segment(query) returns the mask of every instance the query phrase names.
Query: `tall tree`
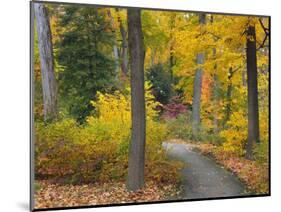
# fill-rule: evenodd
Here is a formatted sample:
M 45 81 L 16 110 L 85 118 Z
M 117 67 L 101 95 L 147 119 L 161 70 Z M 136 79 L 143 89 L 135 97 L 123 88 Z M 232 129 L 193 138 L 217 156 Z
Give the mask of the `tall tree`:
M 52 40 L 52 36 L 49 19 L 48 12 L 45 6 L 39 3 L 35 3 L 34 6 L 35 15 L 37 24 L 36 23 L 38 38 L 38 42 L 40 58 L 41 70 L 42 85 L 44 113 L 44 121 L 51 120 L 57 118 L 57 84 L 55 76 L 54 67 L 53 51 Z
M 218 116 L 219 92 L 219 82 L 217 72 L 217 64 L 215 63 L 213 67 L 214 72 L 213 77 L 213 99 L 215 107 L 214 106 L 213 117 L 213 122 L 214 130 L 213 130 L 215 134 L 218 134 Z M 213 54 L 212 55 L 213 59 L 216 60 L 216 48 L 213 48 L 212 51 Z M 212 14 L 210 17 L 210 22 L 212 25 L 214 21 L 214 17 Z M 218 39 L 217 38 L 213 38 L 214 42 Z
M 202 67 L 198 67 L 195 73 L 195 75 L 193 88 L 193 92 L 192 111 L 192 130 L 193 138 L 196 140 L 198 140 L 198 135 L 200 128 L 200 103 L 201 99 L 202 79 L 203 71 Z M 204 63 L 204 53 L 202 52 L 196 54 L 196 61 L 197 65 L 203 65 Z M 205 25 L 206 21 L 206 14 L 201 13 L 200 15 L 199 13 L 199 24 L 201 25 Z
M 113 53 L 115 61 L 115 71 L 116 79 L 118 79 L 119 69 L 119 60 L 118 43 L 115 35 L 113 41 L 114 42 L 113 45 Z M 108 18 L 109 17 L 112 30 L 113 33 L 115 33 L 114 20 L 113 15 L 112 17 L 111 11 L 109 8 L 107 11 Z
M 119 54 L 121 55 L 121 69 L 124 75 L 126 76 L 128 73 L 128 50 L 127 37 L 127 33 L 125 28 L 123 24 L 119 9 L 117 8 L 116 10 L 118 17 L 119 28 L 121 36 L 121 50 Z
M 256 33 L 255 26 L 253 25 L 249 25 L 247 29 L 246 53 L 247 63 L 247 78 L 248 100 L 248 137 L 246 151 L 246 156 L 248 159 L 252 159 L 253 155 L 253 144 L 259 142 L 259 118 L 258 99 L 258 95 L 257 72 L 257 66 L 256 43 Z
M 169 37 L 170 42 L 169 53 L 170 54 L 169 61 L 171 80 L 173 83 L 173 68 L 175 64 L 174 49 L 174 37 L 173 37 L 175 25 L 176 17 L 176 13 L 173 13 L 170 17 L 169 22 L 169 26 L 170 30 Z
M 145 106 L 144 79 L 144 52 L 143 37 L 141 25 L 141 9 L 127 9 L 128 25 L 128 30 L 129 52 L 130 57 L 131 79 L 131 99 L 132 121 L 132 130 L 130 147 L 129 158 L 128 172 L 127 187 L 130 190 L 134 191 L 144 186 L 144 178 L 145 156 L 145 137 L 146 133 Z
M 218 118 L 219 100 L 219 82 L 217 74 L 214 74 L 213 79 L 213 94 L 214 108 L 213 121 L 214 129 L 214 133 L 217 134 L 219 130 Z
M 62 97 L 67 103 L 66 107 L 68 108 L 70 114 L 76 118 L 79 122 L 83 122 L 93 109 L 90 103 L 90 101 L 94 99 L 97 91 L 105 91 L 115 89 L 115 71 L 116 65 L 112 53 L 112 45 L 114 45 L 114 39 L 110 22 L 107 18 L 106 10 L 90 7 L 69 6 L 64 8 L 64 10 L 59 20 L 59 25 L 64 31 L 61 38 L 57 44 L 58 52 L 57 54 L 59 63 L 63 66 L 64 70 L 59 75 L 60 85 L 60 90 Z
M 233 88 L 232 79 L 234 72 L 232 67 L 230 67 L 228 71 L 227 80 L 227 85 L 226 98 L 225 111 L 225 115 L 223 121 L 223 125 L 227 125 L 225 124 L 229 121 L 231 113 L 232 100 L 232 96 Z

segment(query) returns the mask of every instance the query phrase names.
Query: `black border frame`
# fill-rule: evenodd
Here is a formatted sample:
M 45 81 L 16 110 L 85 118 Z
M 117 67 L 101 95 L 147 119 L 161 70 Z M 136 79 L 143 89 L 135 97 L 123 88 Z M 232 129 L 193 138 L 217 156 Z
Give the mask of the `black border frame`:
M 58 210 L 81 209 L 107 207 L 125 206 L 138 205 L 159 204 L 166 203 L 189 202 L 211 200 L 237 199 L 244 198 L 263 197 L 267 197 L 271 196 L 271 28 L 271 16 L 269 15 L 246 14 L 232 13 L 218 12 L 202 11 L 188 10 L 172 9 L 160 8 L 138 7 L 118 5 L 91 4 L 89 3 L 76 3 L 60 1 L 52 1 L 30 0 L 29 5 L 30 3 L 29 11 L 30 17 L 30 34 L 29 38 L 30 54 L 29 67 L 30 71 L 29 75 L 30 79 L 29 89 L 30 101 L 29 111 L 30 115 L 30 119 L 29 123 L 30 129 L 30 134 L 29 136 L 30 140 L 29 144 L 30 154 L 29 163 L 30 161 L 30 175 L 29 180 L 30 185 L 29 204 L 30 211 L 49 211 Z M 268 162 L 269 190 L 267 194 L 256 194 L 236 196 L 204 198 L 188 199 L 169 200 L 146 202 L 124 203 L 104 204 L 98 205 L 94 205 L 72 206 L 68 207 L 38 208 L 34 208 L 34 164 L 34 124 L 33 103 L 34 85 L 33 81 L 34 59 L 33 60 L 34 52 L 34 15 L 33 4 L 36 3 L 54 4 L 73 5 L 89 7 L 105 7 L 126 9 L 131 8 L 137 8 L 145 10 L 163 11 L 178 12 L 201 13 L 213 14 L 218 15 L 241 16 L 250 16 L 268 18 L 269 20 L 269 51 L 268 58 L 269 66 L 268 70 L 269 74 L 268 79 L 268 90 L 269 94 L 268 99 L 269 114 L 268 125 L 268 132 L 269 160 Z

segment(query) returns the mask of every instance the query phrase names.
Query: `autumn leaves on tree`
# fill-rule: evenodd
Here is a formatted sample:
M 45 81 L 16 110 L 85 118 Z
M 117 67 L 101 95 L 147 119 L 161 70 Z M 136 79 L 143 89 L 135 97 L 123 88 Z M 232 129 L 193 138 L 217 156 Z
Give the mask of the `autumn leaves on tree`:
M 92 176 L 87 167 L 94 167 L 99 175 L 94 179 L 102 179 L 107 173 L 115 173 L 111 178 L 124 179 L 122 171 L 126 170 L 126 185 L 128 190 L 135 191 L 145 186 L 146 169 L 155 170 L 151 164 L 160 164 L 164 157 L 160 139 L 160 133 L 197 142 L 212 140 L 216 145 L 221 145 L 224 150 L 255 161 L 258 145 L 268 142 L 268 123 L 262 125 L 260 120 L 268 121 L 268 55 L 269 19 L 261 17 L 217 15 L 218 14 L 157 11 L 130 8 L 126 9 L 67 6 L 46 6 L 40 3 L 34 3 L 34 11 L 36 22 L 36 31 L 40 60 L 40 69 L 44 115 L 42 121 L 40 115 L 35 116 L 38 126 L 38 140 L 44 129 L 39 128 L 41 121 L 51 127 L 58 128 L 56 132 L 60 132 L 64 125 L 57 124 L 64 120 L 75 119 L 65 123 L 75 128 L 79 126 L 79 137 L 75 131 L 71 133 L 72 147 L 84 151 L 76 157 L 87 157 L 90 162 L 95 156 L 85 147 L 88 141 L 91 145 L 112 141 L 113 153 L 100 150 L 104 155 L 83 167 L 83 162 L 66 166 L 66 171 L 70 166 L 75 170 L 81 167 L 84 176 Z M 115 115 L 118 120 L 115 127 L 109 122 L 113 120 L 100 110 L 100 105 L 104 106 L 108 114 L 115 111 L 120 111 L 120 116 Z M 169 130 L 169 123 L 178 123 L 182 130 L 175 136 L 175 130 Z M 120 122 L 130 133 L 125 135 L 116 125 Z M 119 163 L 122 174 L 117 174 L 112 170 Z M 44 161 L 49 151 L 42 151 L 40 161 Z M 170 171 L 177 165 L 167 163 L 165 167 Z M 52 39 L 52 29 L 57 33 L 56 43 Z M 163 168 L 157 179 L 163 179 Z M 128 113 L 132 114 L 130 120 L 126 119 Z M 152 139 L 157 140 L 158 144 L 153 144 Z M 156 115 L 148 118 L 150 112 Z M 74 155 L 79 152 L 67 152 Z M 105 137 L 106 132 L 111 136 Z M 157 155 L 152 158 L 152 153 Z

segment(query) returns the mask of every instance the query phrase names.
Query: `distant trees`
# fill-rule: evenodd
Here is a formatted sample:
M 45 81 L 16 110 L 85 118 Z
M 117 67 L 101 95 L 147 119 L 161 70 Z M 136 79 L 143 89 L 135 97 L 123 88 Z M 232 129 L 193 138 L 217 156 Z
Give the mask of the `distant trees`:
M 194 139 L 198 138 L 196 134 L 200 136 L 212 132 L 216 133 L 221 140 L 230 151 L 235 151 L 230 147 L 235 145 L 239 146 L 239 154 L 246 155 L 247 158 L 251 158 L 255 149 L 260 147 L 254 144 L 259 142 L 259 140 L 267 140 L 267 126 L 259 123 L 259 116 L 265 117 L 268 111 L 267 104 L 267 99 L 261 97 L 269 94 L 264 92 L 268 87 L 268 41 L 269 31 L 267 18 L 249 17 L 229 17 L 222 15 L 206 15 L 204 24 L 204 19 L 201 15 L 202 24 L 198 24 L 198 14 L 177 15 L 184 18 L 176 20 L 175 39 L 175 56 L 177 62 L 174 71 L 176 76 L 180 78 L 180 82 L 175 86 L 183 88 L 186 103 L 192 103 L 192 133 Z M 204 74 L 203 81 L 200 71 L 204 69 Z M 249 86 L 244 86 L 247 81 Z M 208 85 L 211 80 L 212 86 Z M 242 120 L 237 123 L 237 119 Z M 196 70 L 194 79 L 194 70 Z M 247 69 L 247 78 L 245 73 Z M 201 127 L 202 131 L 198 131 Z
M 116 90 L 121 93 L 131 93 L 131 118 L 132 124 L 129 154 L 127 188 L 134 191 L 144 186 L 145 149 L 146 137 L 146 116 L 144 83 L 146 79 L 152 86 L 152 91 L 156 100 L 165 106 L 173 107 L 173 113 L 167 117 L 176 118 L 179 110 L 186 116 L 187 133 L 190 139 L 199 140 L 207 134 L 214 133 L 215 138 L 226 144 L 223 148 L 238 152 L 249 159 L 253 158 L 254 144 L 260 141 L 259 125 L 258 70 L 267 71 L 265 59 L 267 52 L 258 49 L 256 44 L 264 45 L 269 32 L 261 22 L 262 26 L 258 28 L 257 19 L 246 17 L 229 17 L 221 15 L 215 15 L 217 21 L 213 22 L 214 15 L 189 13 L 178 13 L 160 12 L 155 16 L 155 11 L 143 11 L 136 9 L 124 10 L 120 9 L 72 6 L 57 7 L 54 13 L 57 17 L 57 32 L 55 47 L 53 52 L 51 30 L 47 11 L 43 4 L 34 3 L 34 8 L 37 24 L 38 43 L 40 56 L 44 113 L 44 120 L 55 119 L 58 113 L 57 95 L 60 94 L 60 107 L 83 124 L 89 115 L 100 116 L 99 112 L 95 105 L 91 104 L 91 100 L 97 101 L 97 91 L 114 95 Z M 127 80 L 122 81 L 122 86 L 118 86 L 119 70 L 126 79 L 130 79 L 130 86 Z M 260 42 L 262 28 L 266 33 L 266 37 Z M 247 70 L 247 79 L 243 78 L 242 70 Z M 263 99 L 267 97 L 267 89 L 263 88 Z M 57 80 L 61 92 L 57 92 Z M 248 88 L 242 83 L 247 80 Z M 192 112 L 188 108 L 192 103 Z M 266 129 L 260 132 L 266 134 Z M 159 109 L 161 104 L 156 104 Z M 55 73 L 55 64 L 57 68 Z
M 146 125 L 145 104 L 144 81 L 144 50 L 142 30 L 141 19 L 141 9 L 127 9 L 128 27 L 128 37 L 130 61 L 131 77 L 131 102 L 132 124 L 131 140 L 129 152 L 128 176 L 127 183 L 127 189 L 134 191 L 144 186 L 144 178 L 145 156 Z
M 57 83 L 55 75 L 54 66 L 53 50 L 52 39 L 52 35 L 49 21 L 48 12 L 44 5 L 39 3 L 34 3 L 34 10 L 36 19 L 36 23 L 38 38 L 38 43 L 40 59 L 41 69 L 42 86 L 43 98 L 43 102 L 44 120 L 46 121 L 56 119 L 58 111 L 57 104 Z

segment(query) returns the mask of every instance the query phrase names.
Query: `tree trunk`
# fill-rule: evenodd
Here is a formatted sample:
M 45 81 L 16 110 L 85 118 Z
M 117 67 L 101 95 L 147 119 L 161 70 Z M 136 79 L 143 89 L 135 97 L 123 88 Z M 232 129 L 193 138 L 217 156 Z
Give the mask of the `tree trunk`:
M 213 92 L 214 108 L 213 125 L 214 123 L 214 134 L 216 134 L 217 135 L 219 131 L 218 117 L 218 113 L 219 105 L 218 106 L 219 100 L 219 82 L 217 72 L 217 65 L 215 62 L 214 69 L 214 74 L 213 81 L 214 83 L 213 90 L 214 88 Z M 213 48 L 213 57 L 214 61 L 216 59 L 216 55 L 217 51 L 216 48 Z M 213 25 L 214 21 L 214 17 L 215 16 L 211 15 L 211 19 L 210 21 Z M 215 42 L 215 39 L 214 40 Z
M 150 65 L 151 67 L 154 66 L 155 62 L 153 61 L 155 61 L 156 49 L 151 49 L 151 60 Z
M 214 128 L 213 133 L 217 135 L 219 131 L 218 123 L 218 119 L 219 99 L 219 82 L 217 74 L 217 65 L 215 62 L 214 68 L 213 85 L 213 97 L 214 105 L 213 118 L 213 124 Z M 213 58 L 215 61 L 216 57 L 216 48 L 213 48 Z M 210 22 L 212 25 L 214 21 L 214 17 L 212 14 L 210 18 Z M 214 41 L 216 41 L 215 38 Z
M 124 75 L 127 76 L 128 74 L 128 50 L 127 37 L 127 33 L 122 23 L 121 17 L 120 17 L 118 13 L 118 19 L 120 32 L 122 40 L 121 57 L 122 58 L 121 63 L 121 69 Z M 120 10 L 116 9 L 117 12 Z
M 143 38 L 141 26 L 141 13 L 140 9 L 127 9 L 128 25 L 128 29 L 129 51 L 130 58 L 131 78 L 131 99 L 132 121 L 132 130 L 130 147 L 129 158 L 128 173 L 127 186 L 128 190 L 134 191 L 144 186 L 144 178 L 145 156 L 145 137 L 146 133 L 145 106 L 144 79 L 144 53 Z
M 203 69 L 201 68 L 197 68 L 195 75 L 193 91 L 192 113 L 192 130 L 193 138 L 196 140 L 198 140 L 198 136 L 200 128 L 200 105 L 201 97 L 202 81 Z M 204 63 L 204 53 L 202 52 L 200 53 L 198 53 L 196 57 L 196 63 L 199 65 L 203 65 Z M 200 14 L 199 17 L 199 21 L 200 25 L 204 25 L 206 22 L 206 15 L 204 14 Z
M 119 58 L 118 47 L 118 43 L 116 39 L 116 36 L 114 39 L 113 50 L 113 54 L 115 62 L 115 69 L 116 79 L 118 79 L 119 67 Z M 114 18 L 112 17 L 110 9 L 108 9 L 107 12 L 108 18 L 109 16 L 111 26 L 113 30 L 113 33 L 115 33 L 114 24 Z
M 34 6 L 35 15 L 37 23 L 38 43 L 40 58 L 41 71 L 42 83 L 43 96 L 44 114 L 44 121 L 51 120 L 57 118 L 57 84 L 54 71 L 53 46 L 52 48 L 52 38 L 49 20 L 47 9 L 45 8 L 43 4 L 35 3 Z
M 229 120 L 230 119 L 231 107 L 232 90 L 232 83 L 230 82 L 227 87 L 226 105 L 226 111 L 224 121 L 224 125 L 226 125 L 226 124 Z
M 256 46 L 256 42 L 255 27 L 250 25 L 247 30 L 246 56 L 247 60 L 247 76 L 248 98 L 248 137 L 246 149 L 246 158 L 251 159 L 253 158 L 253 146 L 254 144 L 259 142 L 259 120 L 258 99 L 258 95 L 257 72 L 257 63 Z
M 247 71 L 248 70 L 244 69 L 242 71 L 242 83 L 243 87 L 246 87 L 247 85 Z
M 214 74 L 213 81 L 214 83 L 213 88 L 213 92 L 214 108 L 213 120 L 214 130 L 214 134 L 218 134 L 219 130 L 218 123 L 218 114 L 219 104 L 218 106 L 219 102 L 219 82 L 217 74 Z
M 119 57 L 117 44 L 115 43 L 113 46 L 113 53 L 115 61 L 115 69 L 116 79 L 118 79 L 119 67 Z
M 223 125 L 227 125 L 225 124 L 229 121 L 230 117 L 232 100 L 231 102 L 232 98 L 232 92 L 233 88 L 232 81 L 233 73 L 234 75 L 233 69 L 234 68 L 230 67 L 228 73 L 228 82 L 226 94 L 226 101 L 225 112 L 225 116 L 223 121 Z
M 174 79 L 173 68 L 175 64 L 174 49 L 174 33 L 173 33 L 175 26 L 176 14 L 172 14 L 170 17 L 169 23 L 170 31 L 169 38 L 170 42 L 170 46 L 169 53 L 170 54 L 169 61 L 171 82 L 173 83 Z

